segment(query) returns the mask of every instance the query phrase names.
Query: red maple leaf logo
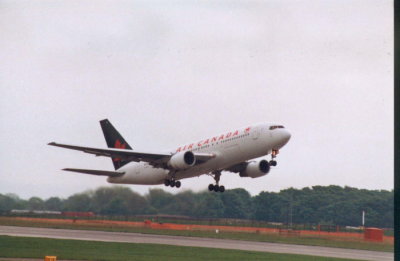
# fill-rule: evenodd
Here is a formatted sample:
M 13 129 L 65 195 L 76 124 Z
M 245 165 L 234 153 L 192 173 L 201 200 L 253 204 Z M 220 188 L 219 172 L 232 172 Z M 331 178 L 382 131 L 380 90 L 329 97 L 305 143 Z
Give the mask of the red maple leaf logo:
M 125 143 L 121 143 L 120 140 L 116 140 L 115 145 L 114 143 L 114 148 L 122 149 L 126 149 L 126 145 Z M 114 158 L 113 160 L 114 162 L 118 162 L 122 160 L 119 158 Z
M 114 148 L 125 149 L 126 149 L 126 144 L 125 143 L 121 143 L 120 140 L 116 140 L 114 147 Z
M 245 132 L 249 132 L 250 131 L 250 127 L 249 127 L 245 129 Z

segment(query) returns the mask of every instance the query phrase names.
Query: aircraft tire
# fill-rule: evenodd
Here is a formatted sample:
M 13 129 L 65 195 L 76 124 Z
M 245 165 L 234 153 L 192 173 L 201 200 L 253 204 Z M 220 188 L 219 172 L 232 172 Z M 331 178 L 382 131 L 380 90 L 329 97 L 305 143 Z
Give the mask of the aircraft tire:
M 210 190 L 208 191 L 213 191 L 214 189 L 214 185 L 213 184 L 209 184 L 208 189 Z
M 175 187 L 176 183 L 173 179 L 170 183 L 171 188 L 172 187 Z
M 222 185 L 220 186 L 219 187 L 219 192 L 223 193 L 225 191 L 225 187 Z
M 220 187 L 217 185 L 214 186 L 214 191 L 217 192 L 219 191 Z
M 270 161 L 270 166 L 277 166 L 277 162 L 273 160 Z
M 176 181 L 175 184 L 176 188 L 180 188 L 181 186 L 181 182 L 180 181 Z
M 171 183 L 170 180 L 166 179 L 164 182 L 165 187 L 166 186 L 170 186 Z

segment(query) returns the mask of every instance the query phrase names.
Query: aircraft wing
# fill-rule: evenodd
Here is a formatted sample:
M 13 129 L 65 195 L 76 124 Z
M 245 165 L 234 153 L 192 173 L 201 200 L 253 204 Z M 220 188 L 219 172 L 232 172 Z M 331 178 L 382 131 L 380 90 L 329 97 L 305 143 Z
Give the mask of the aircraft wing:
M 76 172 L 81 173 L 95 175 L 101 176 L 105 176 L 116 177 L 121 176 L 126 172 L 110 171 L 97 170 L 85 169 L 79 169 L 69 168 L 65 168 L 62 170 L 67 171 Z
M 136 152 L 132 150 L 118 149 L 110 149 L 87 147 L 80 146 L 61 144 L 52 142 L 47 145 L 60 147 L 80 151 L 98 156 L 102 156 L 122 159 L 127 161 L 131 161 L 140 162 L 140 161 L 147 162 L 152 165 L 156 167 L 160 167 L 167 168 L 167 164 L 173 154 L 165 153 L 152 153 Z M 194 153 L 197 161 L 196 164 L 200 164 L 216 156 L 214 154 L 202 153 Z

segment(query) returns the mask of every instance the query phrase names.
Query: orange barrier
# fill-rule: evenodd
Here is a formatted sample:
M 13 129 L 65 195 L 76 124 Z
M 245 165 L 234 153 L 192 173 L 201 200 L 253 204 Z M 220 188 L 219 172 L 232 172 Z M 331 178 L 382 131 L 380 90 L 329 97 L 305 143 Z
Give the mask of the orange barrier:
M 201 225 L 185 224 L 161 223 L 155 223 L 149 220 L 145 220 L 144 222 L 120 221 L 104 220 L 93 220 L 71 219 L 57 219 L 35 218 L 17 217 L 14 219 L 46 223 L 65 224 L 73 223 L 77 225 L 97 226 L 101 225 L 106 226 L 138 227 L 162 230 L 164 229 L 175 230 L 186 230 L 209 231 L 232 232 L 261 233 L 294 236 L 311 236 L 355 239 L 364 240 L 368 240 L 372 237 L 374 241 L 394 242 L 394 236 L 383 236 L 383 230 L 379 229 L 381 234 L 377 235 L 378 232 L 366 232 L 369 231 L 376 231 L 376 229 L 366 229 L 365 234 L 361 233 L 341 232 L 314 231 L 308 230 L 282 231 L 282 229 L 274 228 L 252 227 L 222 226 Z M 364 236 L 368 233 L 368 236 Z M 375 239 L 379 238 L 379 240 Z
M 382 242 L 383 240 L 383 231 L 382 229 L 374 228 L 367 228 L 365 229 L 364 238 L 366 240 L 378 241 Z

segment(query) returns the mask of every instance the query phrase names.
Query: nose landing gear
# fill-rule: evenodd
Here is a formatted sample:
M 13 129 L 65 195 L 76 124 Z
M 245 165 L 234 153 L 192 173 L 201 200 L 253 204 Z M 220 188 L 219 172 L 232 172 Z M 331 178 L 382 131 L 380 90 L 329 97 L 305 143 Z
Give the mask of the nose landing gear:
M 219 182 L 221 174 L 221 172 L 220 171 L 216 171 L 211 174 L 214 174 L 214 179 L 216 182 L 215 186 L 214 184 L 209 184 L 208 188 L 209 190 L 210 191 L 219 192 L 223 193 L 225 190 L 225 188 L 222 184 L 220 187 Z
M 276 157 L 278 153 L 279 155 L 279 150 L 272 150 L 271 156 L 271 160 L 269 161 L 269 165 L 272 166 L 277 166 L 277 161 L 273 159 L 277 158 Z

